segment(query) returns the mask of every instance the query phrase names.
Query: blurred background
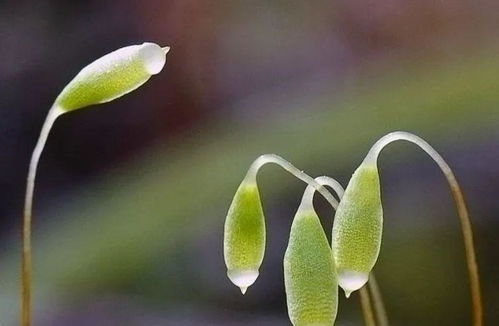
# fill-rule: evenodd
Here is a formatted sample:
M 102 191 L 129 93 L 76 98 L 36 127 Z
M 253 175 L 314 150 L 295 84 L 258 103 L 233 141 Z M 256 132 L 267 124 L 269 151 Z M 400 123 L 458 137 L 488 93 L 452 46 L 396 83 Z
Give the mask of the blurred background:
M 374 141 L 391 130 L 407 130 L 424 137 L 447 159 L 461 183 L 473 220 L 486 305 L 487 325 L 499 324 L 499 200 L 499 2 L 491 0 L 347 1 L 249 1 L 231 0 L 209 1 L 178 0 L 22 1 L 4 0 L 0 2 L 0 193 L 0 325 L 16 325 L 18 310 L 19 231 L 28 162 L 45 115 L 61 88 L 85 65 L 118 47 L 150 41 L 172 47 L 165 70 L 137 91 L 111 103 L 65 115 L 57 121 L 41 159 L 34 204 L 35 313 L 37 325 L 289 325 L 284 294 L 282 261 L 291 221 L 305 186 L 275 166 L 265 167 L 260 174 L 259 185 L 267 220 L 268 246 L 259 279 L 243 298 L 227 278 L 222 254 L 223 220 L 234 193 L 252 160 L 262 153 L 278 153 L 314 176 L 329 174 L 345 184 Z M 389 146 L 379 159 L 385 215 L 384 243 L 376 271 L 392 325 L 470 325 L 470 304 L 462 241 L 453 203 L 442 173 L 423 152 L 406 142 Z M 337 325 L 362 325 L 357 295 L 346 301 L 341 294 Z M 316 201 L 326 232 L 330 237 L 332 212 L 321 198 Z

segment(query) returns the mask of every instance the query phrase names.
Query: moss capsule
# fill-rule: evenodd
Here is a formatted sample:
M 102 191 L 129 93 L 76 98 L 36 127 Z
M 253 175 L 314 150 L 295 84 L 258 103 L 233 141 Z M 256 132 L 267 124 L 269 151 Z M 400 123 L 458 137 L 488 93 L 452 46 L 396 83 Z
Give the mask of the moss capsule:
M 166 55 L 169 50 L 169 47 L 162 48 L 156 44 L 147 42 L 140 45 L 134 45 L 121 48 L 102 57 L 93 62 L 81 70 L 63 90 L 57 98 L 54 105 L 64 112 L 73 110 L 96 104 L 108 102 L 132 91 L 140 86 L 148 80 L 151 76 L 160 72 L 165 64 L 166 60 Z
M 48 113 L 31 157 L 27 179 L 23 217 L 22 241 L 21 288 L 21 324 L 27 326 L 31 325 L 31 276 L 32 272 L 31 245 L 31 226 L 33 197 L 38 163 L 51 129 L 55 121 L 61 114 L 91 105 L 107 102 L 119 97 L 137 88 L 149 79 L 151 75 L 159 73 L 165 64 L 166 58 L 169 47 L 162 48 L 152 43 L 144 43 L 140 45 L 135 45 L 121 48 L 98 59 L 81 70 L 60 93 Z
M 259 274 L 259 269 L 263 259 L 265 248 L 266 235 L 265 222 L 258 188 L 256 183 L 243 181 L 239 187 L 233 199 L 226 218 L 224 232 L 224 256 L 229 279 L 245 293 L 248 287 L 252 285 L 256 280 Z
M 330 326 L 334 324 L 337 312 L 337 306 L 338 286 L 335 265 L 330 247 L 317 215 L 312 209 L 299 209 L 293 221 L 289 241 L 284 260 L 284 272 L 288 311 L 291 322 L 295 326 Z
M 338 283 L 344 290 L 347 297 L 353 292 L 361 288 L 368 280 L 368 276 L 374 265 L 379 254 L 381 242 L 383 217 L 378 170 L 375 164 L 362 163 L 354 173 L 339 204 L 334 220 L 332 236 L 332 247 L 338 273 Z

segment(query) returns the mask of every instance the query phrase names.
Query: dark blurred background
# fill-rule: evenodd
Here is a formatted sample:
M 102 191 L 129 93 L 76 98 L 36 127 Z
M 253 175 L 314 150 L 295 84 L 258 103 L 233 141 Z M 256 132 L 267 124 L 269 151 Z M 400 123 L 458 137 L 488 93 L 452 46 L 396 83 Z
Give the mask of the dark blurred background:
M 260 153 L 278 153 L 312 175 L 329 174 L 345 184 L 374 141 L 387 132 L 399 129 L 414 132 L 432 143 L 453 167 L 465 193 L 474 225 L 488 325 L 499 325 L 499 200 L 499 32 L 499 2 L 491 0 L 347 1 L 236 1 L 151 0 L 133 1 L 5 1 L 0 1 L 0 193 L 0 325 L 15 325 L 18 309 L 19 228 L 28 162 L 45 115 L 61 88 L 85 65 L 118 47 L 150 41 L 172 47 L 165 70 L 137 91 L 111 103 L 65 115 L 57 121 L 41 160 L 34 205 L 35 305 L 37 325 L 288 325 L 283 282 L 282 262 L 291 220 L 305 186 L 273 166 L 262 170 L 259 184 L 267 217 L 268 248 L 259 279 L 243 298 L 226 277 L 222 251 L 222 230 L 227 207 L 248 166 Z M 412 144 L 394 144 L 381 156 L 380 165 L 385 214 L 384 242 L 376 270 L 392 325 L 468 325 L 470 316 L 468 285 L 458 221 L 445 180 L 434 163 Z M 357 296 L 345 301 L 342 295 L 337 325 L 361 325 Z M 316 202 L 329 237 L 332 212 L 319 197 Z

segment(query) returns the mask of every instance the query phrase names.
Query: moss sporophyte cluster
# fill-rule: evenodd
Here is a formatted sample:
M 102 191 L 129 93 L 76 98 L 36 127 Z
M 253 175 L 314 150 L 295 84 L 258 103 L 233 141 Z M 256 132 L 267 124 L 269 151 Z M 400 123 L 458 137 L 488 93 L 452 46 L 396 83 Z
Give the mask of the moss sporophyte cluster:
M 236 192 L 225 221 L 224 254 L 229 279 L 245 293 L 258 277 L 265 250 L 265 222 L 256 179 L 259 168 L 268 163 L 275 163 L 308 184 L 292 223 L 288 245 L 284 257 L 284 277 L 289 319 L 294 326 L 333 325 L 338 311 L 338 286 L 343 289 L 347 298 L 353 292 L 360 290 L 362 309 L 366 325 L 389 325 L 380 292 L 372 273 L 380 252 L 383 227 L 383 213 L 380 180 L 377 165 L 378 156 L 385 146 L 397 140 L 408 141 L 420 147 L 437 163 L 447 180 L 455 200 L 463 234 L 470 285 L 472 308 L 472 326 L 483 326 L 483 313 L 479 277 L 475 255 L 471 225 L 461 190 L 453 173 L 446 162 L 426 141 L 411 133 L 397 131 L 380 138 L 372 147 L 360 165 L 353 174 L 345 191 L 336 180 L 328 177 L 312 178 L 281 157 L 273 154 L 262 155 L 254 161 Z M 330 245 L 313 206 L 313 193 L 318 190 L 336 210 L 332 230 Z M 332 187 L 339 199 L 339 203 L 324 186 Z M 369 282 L 370 287 L 364 287 Z
M 257 279 L 264 256 L 266 240 L 265 219 L 257 183 L 257 175 L 260 168 L 269 163 L 277 164 L 296 177 L 308 184 L 292 223 L 288 244 L 284 257 L 284 278 L 289 318 L 294 326 L 310 326 L 333 325 L 338 311 L 338 286 L 344 290 L 347 297 L 353 292 L 359 290 L 361 297 L 362 309 L 367 325 L 389 325 L 372 271 L 381 249 L 383 217 L 380 183 L 377 166 L 377 158 L 386 145 L 397 140 L 409 141 L 419 146 L 438 164 L 447 179 L 456 203 L 464 239 L 472 300 L 473 326 L 482 326 L 482 302 L 470 220 L 457 180 L 448 165 L 430 145 L 420 138 L 407 132 L 393 132 L 379 139 L 373 146 L 350 180 L 346 190 L 334 179 L 327 177 L 312 178 L 279 156 L 270 154 L 260 156 L 251 165 L 235 195 L 226 218 L 224 237 L 224 256 L 230 280 L 241 289 L 243 295 Z M 28 174 L 23 219 L 23 242 L 21 280 L 21 326 L 30 326 L 32 321 L 31 310 L 31 229 L 32 207 L 35 180 L 38 163 L 53 123 L 62 114 L 92 105 L 111 101 L 134 90 L 163 69 L 169 47 L 161 47 L 153 43 L 143 43 L 122 48 L 103 56 L 81 70 L 62 91 L 49 111 L 31 158 Z M 336 209 L 332 232 L 332 242 L 330 245 L 313 206 L 313 197 L 316 190 Z M 332 187 L 339 201 L 324 187 Z M 364 287 L 367 282 L 369 290 Z

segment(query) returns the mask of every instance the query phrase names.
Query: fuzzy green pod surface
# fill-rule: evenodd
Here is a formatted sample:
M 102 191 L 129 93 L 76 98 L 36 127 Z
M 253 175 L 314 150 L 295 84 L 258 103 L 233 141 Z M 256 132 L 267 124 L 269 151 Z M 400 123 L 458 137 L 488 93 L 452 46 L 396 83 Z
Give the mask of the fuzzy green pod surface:
M 143 84 L 153 75 L 159 73 L 165 65 L 167 52 L 169 51 L 169 47 L 162 48 L 156 44 L 147 42 L 140 45 L 134 45 L 121 48 L 106 55 L 98 59 L 82 69 L 62 91 L 55 101 L 54 106 L 59 108 L 63 112 L 71 111 L 77 109 L 96 104 L 108 102 L 129 93 Z
M 284 272 L 288 311 L 291 322 L 295 326 L 330 326 L 334 324 L 337 312 L 338 286 L 335 265 L 330 247 L 317 215 L 313 210 L 303 210 L 299 209 L 293 221 L 289 241 L 284 260 Z
M 368 277 L 378 257 L 381 244 L 383 216 L 380 189 L 380 184 L 377 166 L 373 164 L 362 163 L 354 173 L 339 204 L 334 220 L 332 236 L 332 247 L 338 273 L 338 283 L 344 290 L 347 297 L 354 291 L 358 290 L 368 281 Z
M 259 274 L 259 269 L 264 256 L 266 236 L 265 221 L 258 188 L 256 183 L 243 181 L 239 187 L 233 199 L 226 218 L 224 230 L 224 256 L 229 279 L 245 293 L 248 287 L 252 285 L 256 280 Z

